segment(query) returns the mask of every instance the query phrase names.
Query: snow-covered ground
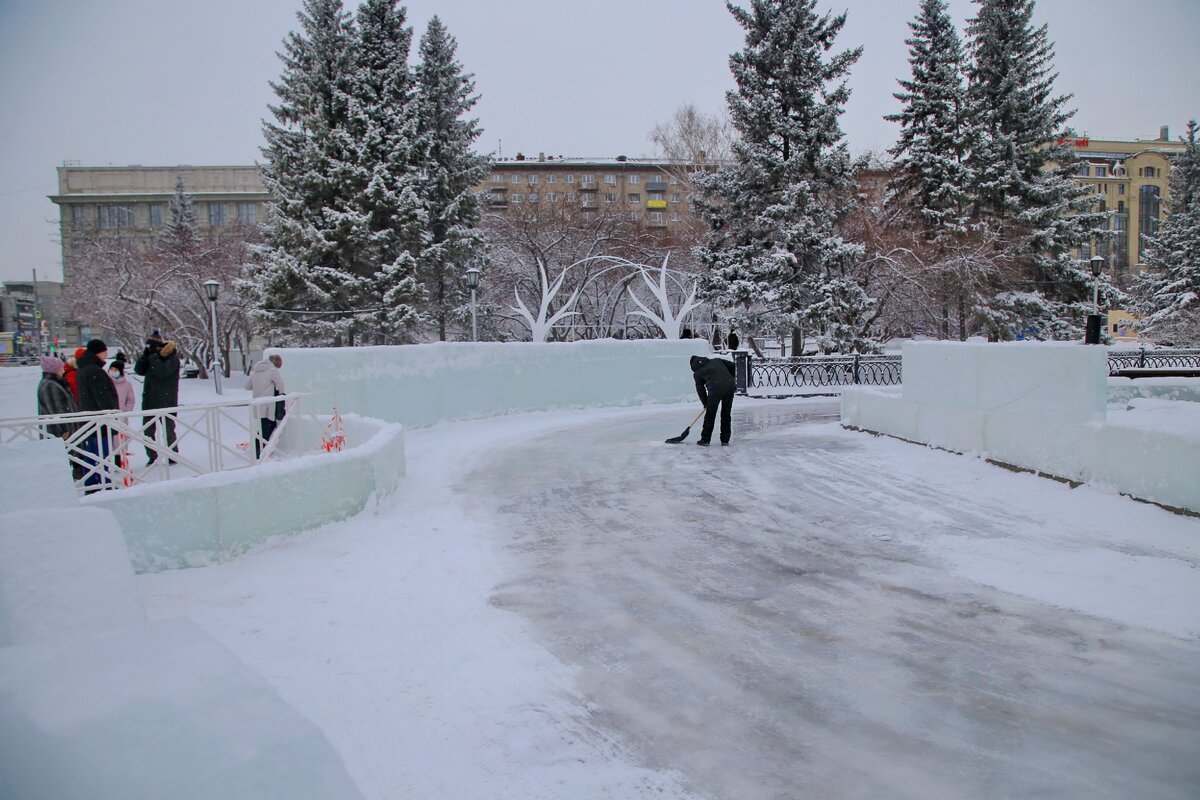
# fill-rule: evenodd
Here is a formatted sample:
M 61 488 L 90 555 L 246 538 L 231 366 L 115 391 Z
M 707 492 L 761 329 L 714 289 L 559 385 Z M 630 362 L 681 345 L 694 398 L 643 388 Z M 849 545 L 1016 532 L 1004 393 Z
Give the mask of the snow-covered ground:
M 691 406 L 528 415 L 446 425 L 408 432 L 408 477 L 378 513 L 327 527 L 222 566 L 139 577 L 152 617 L 188 616 L 236 653 L 326 733 L 369 798 L 964 798 L 968 797 L 1191 798 L 1200 778 L 1200 521 L 1099 491 L 1009 472 L 977 460 L 840 429 L 833 401 L 736 401 L 734 446 L 705 449 L 661 444 L 688 422 Z

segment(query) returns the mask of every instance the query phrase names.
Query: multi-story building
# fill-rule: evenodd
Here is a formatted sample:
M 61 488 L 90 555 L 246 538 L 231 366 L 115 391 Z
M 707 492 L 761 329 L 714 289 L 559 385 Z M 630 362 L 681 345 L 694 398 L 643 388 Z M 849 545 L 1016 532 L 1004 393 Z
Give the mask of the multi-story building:
M 32 356 L 74 348 L 79 345 L 79 328 L 65 324 L 60 312 L 58 300 L 62 290 L 62 283 L 49 281 L 6 281 L 0 293 L 0 335 L 6 342 L 7 355 Z
M 688 198 L 688 173 L 713 166 L 680 163 L 663 160 L 629 158 L 622 156 L 612 159 L 588 159 L 547 156 L 543 153 L 535 159 L 518 154 L 514 159 L 494 161 L 490 177 L 476 188 L 484 195 L 488 209 L 502 213 L 528 209 L 532 207 L 590 212 L 606 211 L 622 213 L 650 228 L 664 229 L 669 232 L 681 229 L 695 220 Z
M 59 207 L 64 283 L 70 283 L 73 243 L 82 235 L 123 237 L 135 242 L 151 240 L 169 220 L 168 205 L 174 193 L 177 179 L 181 179 L 185 191 L 194 198 L 198 226 L 202 229 L 218 228 L 236 223 L 257 224 L 263 220 L 269 195 L 263 183 L 260 169 L 254 166 L 90 167 L 65 165 L 58 168 L 59 192 L 49 198 Z
M 1086 260 L 1095 253 L 1108 259 L 1108 266 L 1118 278 L 1123 278 L 1142 268 L 1148 236 L 1155 234 L 1164 218 L 1172 156 L 1182 152 L 1184 144 L 1170 141 L 1168 128 L 1163 127 L 1155 140 L 1104 140 L 1085 138 L 1065 140 L 1077 158 L 1076 179 L 1090 185 L 1099 196 L 1099 210 L 1113 212 L 1108 224 L 1115 233 L 1110 241 L 1100 241 L 1083 248 L 1076 256 Z

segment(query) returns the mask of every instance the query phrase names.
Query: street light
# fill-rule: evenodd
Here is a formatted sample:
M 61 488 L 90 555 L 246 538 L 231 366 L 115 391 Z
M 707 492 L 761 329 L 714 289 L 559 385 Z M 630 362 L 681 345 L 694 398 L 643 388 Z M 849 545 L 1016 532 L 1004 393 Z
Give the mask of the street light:
M 220 377 L 220 361 L 218 336 L 216 304 L 221 285 L 217 280 L 210 280 L 203 283 L 211 308 L 212 339 L 213 347 L 213 373 L 215 390 L 218 395 L 222 394 L 222 389 Z
M 466 270 L 466 279 L 467 285 L 471 292 L 472 341 L 478 342 L 476 311 L 476 293 L 479 283 L 481 272 L 478 268 L 473 267 Z
M 1101 320 L 1098 309 L 1099 293 L 1099 278 L 1103 271 L 1105 258 L 1097 254 L 1091 257 L 1090 265 L 1094 280 L 1093 313 L 1087 317 L 1085 333 L 1085 344 L 1100 344 L 1100 326 Z

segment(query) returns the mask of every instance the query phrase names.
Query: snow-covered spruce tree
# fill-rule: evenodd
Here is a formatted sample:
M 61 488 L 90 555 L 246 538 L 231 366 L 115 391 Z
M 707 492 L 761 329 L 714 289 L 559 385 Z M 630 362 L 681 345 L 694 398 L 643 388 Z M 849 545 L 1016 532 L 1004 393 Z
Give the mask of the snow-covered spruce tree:
M 276 123 L 264 122 L 263 177 L 272 199 L 264 229 L 266 245 L 258 250 L 255 262 L 239 289 L 253 308 L 263 330 L 271 341 L 351 346 L 364 323 L 369 324 L 377 311 L 371 307 L 371 282 L 361 273 L 359 258 L 369 238 L 362 213 L 357 209 L 353 143 L 347 129 L 349 115 L 347 85 L 352 65 L 353 26 L 340 0 L 304 0 L 303 10 L 297 14 L 302 31 L 289 33 L 280 56 L 285 68 L 279 81 L 271 84 L 280 102 L 269 108 Z
M 197 222 L 193 197 L 187 192 L 181 177 L 177 176 L 174 192 L 168 206 L 168 221 L 158 239 L 159 246 L 169 252 L 186 253 L 196 246 L 198 241 Z
M 482 215 L 480 201 L 473 189 L 489 172 L 491 160 L 471 151 L 482 132 L 476 119 L 466 117 L 477 101 L 473 79 L 456 59 L 457 43 L 436 15 L 430 21 L 419 45 L 420 61 L 416 69 L 417 125 L 416 153 L 423 172 L 421 194 L 425 204 L 427 234 L 420 258 L 419 275 L 428 297 L 427 315 L 435 323 L 438 340 L 447 339 L 447 322 L 466 297 L 464 278 L 466 268 L 481 258 L 484 236 L 477 227 Z
M 746 32 L 744 49 L 729 58 L 737 89 L 727 94 L 731 121 L 740 138 L 733 144 L 734 164 L 696 180 L 702 194 L 695 203 L 712 228 L 696 255 L 709 271 L 701 287 L 705 298 L 740 311 L 756 307 L 765 313 L 785 315 L 796 332 L 807 322 L 824 331 L 850 327 L 870 303 L 845 285 L 864 249 L 839 237 L 838 224 L 848 211 L 853 193 L 852 164 L 837 120 L 850 93 L 844 81 L 862 48 L 830 54 L 846 16 L 817 15 L 814 0 L 753 0 L 747 10 L 727 1 L 728 9 Z M 854 346 L 850 341 L 829 342 L 839 349 Z
M 1105 227 L 1106 214 L 1092 211 L 1096 199 L 1092 189 L 1073 180 L 1074 160 L 1062 138 L 1071 132 L 1065 126 L 1075 112 L 1066 108 L 1071 96 L 1054 96 L 1053 48 L 1046 26 L 1033 27 L 1034 0 L 975 0 L 980 6 L 976 17 L 967 23 L 971 60 L 968 70 L 969 115 L 983 133 L 972 148 L 969 163 L 974 181 L 976 219 L 1000 233 L 1000 241 L 1013 266 L 1009 287 L 995 296 L 989 316 L 991 335 L 1004 338 L 1023 330 L 1039 338 L 1071 339 L 1081 334 L 1083 316 L 1090 311 L 1093 279 L 1088 266 L 1071 255 Z M 1109 286 L 1103 291 L 1113 298 L 1119 294 Z
M 1197 122 L 1193 120 L 1188 123 L 1184 151 L 1173 159 L 1167 203 L 1168 216 L 1146 252 L 1144 273 L 1139 275 L 1134 287 L 1138 309 L 1144 317 L 1139 330 L 1153 339 L 1186 346 L 1200 346 L 1200 144 L 1197 140 Z
M 406 27 L 406 10 L 394 0 L 367 0 L 359 7 L 351 71 L 347 79 L 348 134 L 353 157 L 346 185 L 357 198 L 355 229 L 361 231 L 364 239 L 355 242 L 354 266 L 363 287 L 363 304 L 374 309 L 356 316 L 362 341 L 386 345 L 409 341 L 419 319 L 418 305 L 423 295 L 417 280 L 417 266 L 425 235 L 425 211 L 421 194 L 420 175 L 414 151 L 417 134 L 417 112 L 413 78 L 408 62 L 413 30 Z

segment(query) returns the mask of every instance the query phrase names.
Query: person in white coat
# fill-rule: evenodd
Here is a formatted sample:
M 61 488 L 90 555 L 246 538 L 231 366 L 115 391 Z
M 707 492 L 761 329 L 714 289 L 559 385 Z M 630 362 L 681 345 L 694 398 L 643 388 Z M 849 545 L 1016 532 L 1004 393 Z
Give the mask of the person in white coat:
M 281 356 L 273 354 L 254 365 L 249 374 L 245 388 L 252 390 L 252 397 L 256 399 L 285 394 L 284 384 L 281 371 L 282 363 Z M 260 435 L 256 437 L 255 446 L 256 458 L 260 458 L 262 447 L 270 440 L 283 413 L 283 402 L 257 404 L 254 408 L 254 413 L 259 419 Z

